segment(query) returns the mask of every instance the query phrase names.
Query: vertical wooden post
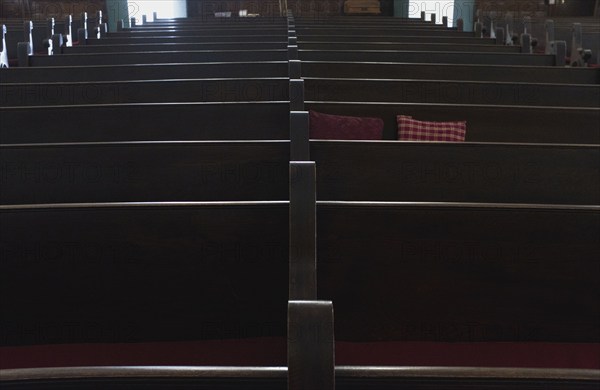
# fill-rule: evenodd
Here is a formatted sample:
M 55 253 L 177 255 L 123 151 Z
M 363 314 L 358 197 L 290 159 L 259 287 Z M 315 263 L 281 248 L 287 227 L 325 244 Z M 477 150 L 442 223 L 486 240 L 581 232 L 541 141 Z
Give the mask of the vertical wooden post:
M 289 241 L 289 300 L 315 300 L 317 296 L 316 253 L 316 164 L 312 161 L 290 161 L 290 176 Z
M 290 89 L 289 93 L 290 101 L 290 111 L 304 111 L 304 80 L 300 79 L 291 79 L 290 82 Z
M 290 157 L 292 161 L 308 161 L 310 158 L 309 131 L 309 113 L 305 111 L 290 111 Z
M 301 77 L 301 61 L 297 60 L 290 60 L 288 64 L 289 72 L 289 78 L 292 79 L 300 79 Z
M 334 319 L 332 301 L 289 301 L 288 306 L 288 390 L 335 390 Z

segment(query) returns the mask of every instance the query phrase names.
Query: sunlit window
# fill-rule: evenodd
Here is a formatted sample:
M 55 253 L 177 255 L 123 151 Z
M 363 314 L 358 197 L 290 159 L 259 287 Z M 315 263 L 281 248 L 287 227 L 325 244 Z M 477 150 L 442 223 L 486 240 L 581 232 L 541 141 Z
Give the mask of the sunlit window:
M 453 22 L 455 9 L 455 0 L 411 0 L 409 3 L 409 9 L 408 16 L 411 18 L 420 18 L 421 12 L 425 12 L 427 21 L 431 21 L 431 14 L 436 14 L 436 23 L 441 24 L 443 15 L 448 17 L 449 28 L 453 26 Z
M 148 21 L 153 21 L 153 13 L 157 11 L 158 18 L 170 18 L 187 17 L 187 9 L 186 0 L 128 0 L 129 16 L 134 17 L 140 22 L 142 19 L 142 15 L 146 15 Z

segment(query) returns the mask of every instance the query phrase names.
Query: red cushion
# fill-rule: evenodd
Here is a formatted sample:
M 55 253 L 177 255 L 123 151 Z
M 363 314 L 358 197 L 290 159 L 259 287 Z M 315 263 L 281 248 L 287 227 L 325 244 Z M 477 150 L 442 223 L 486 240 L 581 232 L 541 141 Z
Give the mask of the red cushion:
M 462 142 L 465 140 L 466 128 L 466 121 L 446 122 L 431 122 L 415 120 L 411 116 L 397 115 L 398 133 L 398 139 L 405 141 L 427 141 L 450 142 Z
M 359 117 L 333 115 L 310 111 L 310 139 L 317 139 L 359 140 L 381 140 L 383 136 L 383 130 L 384 124 L 383 120 L 379 118 Z

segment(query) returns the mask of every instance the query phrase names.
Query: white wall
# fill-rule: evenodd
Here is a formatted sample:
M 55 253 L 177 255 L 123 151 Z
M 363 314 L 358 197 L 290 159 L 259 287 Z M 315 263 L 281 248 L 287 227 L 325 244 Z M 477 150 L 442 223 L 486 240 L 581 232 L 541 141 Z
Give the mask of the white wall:
M 158 12 L 158 18 L 168 18 L 187 17 L 187 5 L 186 0 L 128 0 L 129 16 L 131 17 L 135 17 L 139 23 L 142 19 L 142 15 L 147 15 L 148 22 L 153 20 L 153 12 Z

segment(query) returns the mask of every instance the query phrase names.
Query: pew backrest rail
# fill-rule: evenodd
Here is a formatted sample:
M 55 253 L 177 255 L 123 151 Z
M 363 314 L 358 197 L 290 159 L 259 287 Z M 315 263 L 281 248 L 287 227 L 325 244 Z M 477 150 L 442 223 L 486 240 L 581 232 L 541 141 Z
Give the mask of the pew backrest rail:
M 600 85 L 549 84 L 531 83 L 489 82 L 456 80 L 369 79 L 314 78 L 305 76 L 304 80 L 305 90 L 305 99 L 315 101 L 339 101 L 392 102 L 423 103 L 444 103 L 519 106 L 576 107 L 584 107 L 597 108 L 600 101 Z
M 556 60 L 554 56 L 550 55 L 514 53 L 457 52 L 402 51 L 364 50 L 360 51 L 340 50 L 299 50 L 300 59 L 304 61 L 328 61 L 351 62 L 400 62 L 423 63 L 436 63 L 443 67 L 446 64 L 476 64 L 483 65 L 487 64 L 502 65 L 550 66 L 555 66 Z
M 594 162 L 600 158 L 600 146 L 532 144 L 460 143 L 399 142 L 395 141 L 353 141 L 311 140 L 311 158 L 318 164 L 317 179 L 318 196 L 320 200 L 367 201 L 406 201 L 507 203 L 600 205 L 600 166 Z
M 393 386 L 408 386 L 416 382 L 425 390 L 437 389 L 440 385 L 451 386 L 458 390 L 465 390 L 476 386 L 481 389 L 495 389 L 516 388 L 520 390 L 532 390 L 538 388 L 540 381 L 557 390 L 586 389 L 595 389 L 600 381 L 598 370 L 586 369 L 485 368 L 469 367 L 419 367 L 335 366 L 336 382 L 343 387 L 350 386 L 375 387 L 386 381 Z M 104 388 L 110 389 L 129 384 L 132 379 L 156 387 L 159 380 L 164 383 L 165 389 L 181 383 L 214 385 L 227 383 L 232 389 L 249 383 L 258 387 L 280 389 L 286 389 L 287 367 L 171 367 L 167 366 L 155 367 L 128 367 L 110 366 L 105 367 L 39 368 L 2 370 L 0 379 L 7 390 L 15 389 L 27 385 L 35 389 L 44 389 L 48 386 L 73 383 L 100 382 Z
M 284 49 L 276 50 L 214 50 L 180 51 L 173 52 L 167 51 L 135 52 L 113 53 L 99 53 L 67 54 L 56 56 L 31 56 L 27 58 L 27 66 L 72 66 L 97 65 L 142 64 L 177 63 L 220 62 L 259 61 L 284 61 L 288 59 L 288 50 Z
M 284 337 L 288 289 L 288 201 L 192 202 L 57 204 L 0 206 L 2 249 L 11 257 L 1 263 L 2 315 L 11 318 L 1 345 L 36 345 L 40 337 L 47 337 L 50 344 L 175 340 L 219 340 L 228 325 L 239 326 L 228 337 L 235 339 L 262 337 Z M 58 332 L 51 335 L 14 331 L 35 323 L 44 329 L 51 324 L 69 327 L 70 321 L 92 325 L 98 332 Z M 19 291 L 19 299 L 6 299 L 11 291 Z M 56 284 L 57 270 L 68 283 Z M 40 253 L 32 255 L 21 248 L 30 248 Z M 201 308 L 188 309 L 194 300 Z M 22 289 L 34 281 L 35 288 Z M 74 305 L 79 307 L 76 313 L 71 310 Z M 31 219 L 39 219 L 32 226 Z M 105 284 L 110 278 L 110 288 Z M 172 265 L 165 268 L 165 261 Z
M 600 84 L 600 69 L 586 68 L 570 68 L 549 66 L 543 67 L 536 67 L 534 71 L 528 66 L 481 65 L 465 64 L 445 64 L 441 66 L 429 63 L 365 62 L 303 61 L 301 65 L 302 76 L 311 77 L 368 78 L 372 79 L 391 78 L 433 79 L 456 80 L 549 83 L 584 84 Z
M 200 43 L 154 43 L 150 44 L 140 43 L 125 44 L 103 45 L 93 45 L 77 46 L 69 48 L 63 48 L 62 54 L 106 53 L 127 52 L 176 51 L 224 50 L 270 50 L 283 49 L 287 48 L 287 42 L 250 42 Z
M 56 67 L 49 68 L 45 67 L 14 67 L 7 71 L 0 70 L 0 79 L 4 84 L 13 83 L 66 82 L 151 80 L 161 78 L 173 80 L 180 79 L 191 79 L 196 78 L 200 75 L 207 78 L 224 78 L 229 77 L 233 78 L 254 77 L 286 77 L 288 73 L 288 61 L 262 61 L 260 62 L 216 62 L 177 64 L 144 64 L 84 66 L 76 67 L 72 66 Z
M 76 104 L 80 105 L 93 104 L 150 103 L 205 102 L 219 102 L 282 101 L 289 100 L 289 79 L 284 77 L 272 78 L 224 78 L 169 80 L 150 80 L 120 81 L 110 82 L 106 81 L 62 82 L 14 84 L 0 84 L 0 107 L 21 106 L 43 106 Z
M 381 118 L 384 122 L 383 138 L 389 140 L 397 140 L 397 115 L 409 115 L 418 120 L 435 121 L 467 121 L 466 140 L 472 142 L 546 143 L 579 144 L 600 144 L 600 108 L 519 106 L 485 105 L 466 104 L 367 102 L 362 101 L 352 102 L 339 102 L 305 101 L 306 109 L 332 114 Z
M 225 36 L 201 36 L 197 37 L 165 36 L 133 37 L 109 37 L 98 40 L 88 40 L 86 44 L 91 46 L 98 45 L 133 44 L 146 44 L 169 43 L 215 43 L 242 42 L 287 42 L 287 37 L 283 35 L 227 35 Z
M 1 123 L 0 140 L 1 144 L 65 142 L 160 141 L 187 140 L 289 140 L 289 100 L 278 102 L 241 102 L 181 103 L 155 103 L 53 106 L 0 108 Z M 85 123 L 84 127 L 73 126 L 73 123 Z M 94 118 L 102 118 L 102 120 L 91 120 Z
M 0 145 L 0 163 L 2 167 L 0 204 L 151 201 L 284 200 L 288 197 L 287 186 L 288 176 L 287 163 L 290 159 L 290 141 L 209 141 L 205 142 L 138 142 Z M 334 141 L 312 140 L 309 147 L 310 156 L 317 164 L 318 199 L 328 201 L 415 201 L 600 205 L 600 150 L 598 146 L 529 144 L 461 143 L 457 144 L 384 141 Z
M 318 202 L 318 219 L 319 299 L 336 301 L 336 340 L 360 342 L 377 341 L 492 342 L 554 342 L 599 343 L 597 329 L 600 324 L 600 311 L 596 298 L 600 292 L 597 260 L 600 254 L 600 206 L 546 205 L 526 204 L 360 202 Z M 409 292 L 419 290 L 418 303 Z M 423 279 L 429 280 L 427 288 L 423 288 Z M 403 274 L 402 283 L 398 283 L 398 276 Z
M 298 42 L 299 49 L 310 50 L 371 50 L 426 51 L 437 51 L 448 52 L 452 51 L 465 52 L 487 52 L 510 53 L 520 53 L 522 49 L 518 46 L 506 46 L 452 43 L 438 43 L 434 41 L 423 43 L 415 43 L 411 42 L 403 43 L 379 42 L 360 43 L 350 42 L 333 42 Z

